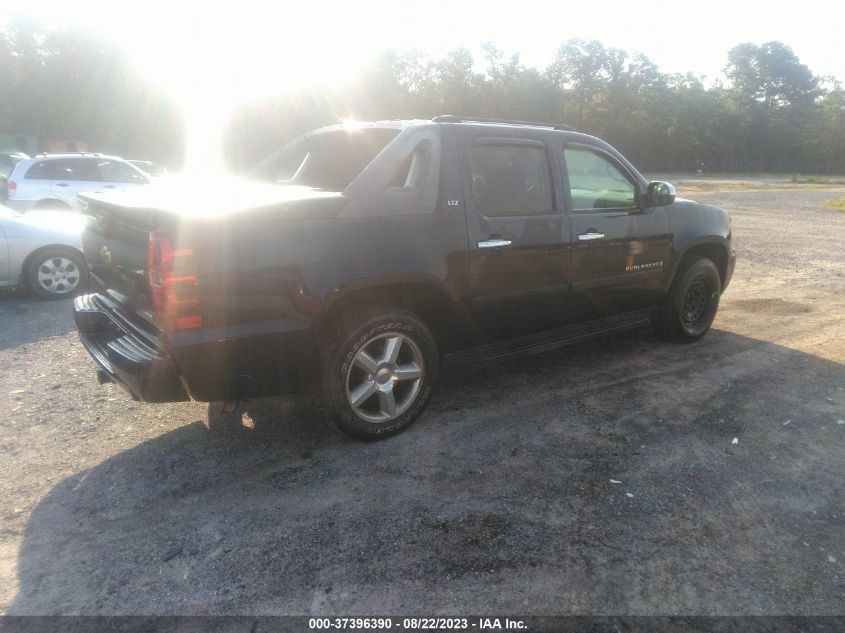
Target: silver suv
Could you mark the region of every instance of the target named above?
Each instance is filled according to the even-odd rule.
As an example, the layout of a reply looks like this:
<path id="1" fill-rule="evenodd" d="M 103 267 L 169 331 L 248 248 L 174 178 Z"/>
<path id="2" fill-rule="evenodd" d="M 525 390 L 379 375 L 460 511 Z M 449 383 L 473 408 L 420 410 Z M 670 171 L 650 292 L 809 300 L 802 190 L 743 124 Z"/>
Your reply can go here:
<path id="1" fill-rule="evenodd" d="M 150 183 L 150 178 L 144 172 L 119 157 L 85 153 L 87 154 L 41 154 L 21 160 L 16 164 L 9 177 L 7 206 L 23 212 L 33 209 L 49 209 L 80 210 L 77 193 L 125 189 Z"/>

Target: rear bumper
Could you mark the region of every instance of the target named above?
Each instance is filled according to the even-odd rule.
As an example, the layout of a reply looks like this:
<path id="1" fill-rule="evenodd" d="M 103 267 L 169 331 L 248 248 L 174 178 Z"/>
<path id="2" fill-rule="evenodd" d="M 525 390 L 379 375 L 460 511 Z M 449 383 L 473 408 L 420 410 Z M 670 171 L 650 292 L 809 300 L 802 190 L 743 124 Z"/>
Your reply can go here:
<path id="1" fill-rule="evenodd" d="M 80 296 L 75 299 L 73 308 L 76 325 L 83 345 L 107 377 L 127 390 L 134 397 L 146 402 L 171 402 L 189 400 L 188 394 L 183 386 L 175 362 L 160 354 L 152 341 L 124 318 L 120 317 L 111 301 L 103 295 L 94 293 Z"/>

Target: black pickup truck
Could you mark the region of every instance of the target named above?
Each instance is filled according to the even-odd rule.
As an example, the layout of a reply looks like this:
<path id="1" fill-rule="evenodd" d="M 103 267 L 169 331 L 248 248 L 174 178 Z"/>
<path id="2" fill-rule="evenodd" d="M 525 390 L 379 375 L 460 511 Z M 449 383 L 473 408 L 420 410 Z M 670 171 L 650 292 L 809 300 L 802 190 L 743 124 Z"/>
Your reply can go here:
<path id="1" fill-rule="evenodd" d="M 142 401 L 226 401 L 317 389 L 332 416 L 347 434 L 370 441 L 400 432 L 419 417 L 430 398 L 445 357 L 472 363 L 514 354 L 539 352 L 650 322 L 661 337 L 681 342 L 697 340 L 708 331 L 734 268 L 730 219 L 725 210 L 676 198 L 671 184 L 647 181 L 624 157 L 602 140 L 561 126 L 440 115 L 431 121 L 390 121 L 323 128 L 298 138 L 254 168 L 246 177 L 208 184 L 199 192 L 177 182 L 155 184 L 132 193 L 81 196 L 91 218 L 82 240 L 95 292 L 75 299 L 75 319 L 83 344 L 99 365 L 99 379 L 117 382 Z"/>

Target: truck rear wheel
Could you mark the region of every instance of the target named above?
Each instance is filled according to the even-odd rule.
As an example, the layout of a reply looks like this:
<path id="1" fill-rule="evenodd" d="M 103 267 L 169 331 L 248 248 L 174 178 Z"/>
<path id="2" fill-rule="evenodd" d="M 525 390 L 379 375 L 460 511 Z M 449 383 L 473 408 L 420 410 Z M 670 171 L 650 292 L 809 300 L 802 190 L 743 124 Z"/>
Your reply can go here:
<path id="1" fill-rule="evenodd" d="M 323 351 L 323 391 L 330 414 L 342 431 L 354 438 L 369 441 L 379 440 L 395 435 L 409 426 L 422 414 L 436 383 L 439 365 L 439 356 L 436 341 L 424 323 L 408 311 L 386 306 L 357 310 L 333 322 L 329 341 Z"/>
<path id="2" fill-rule="evenodd" d="M 717 311 L 721 292 L 721 279 L 717 268 L 710 259 L 702 257 L 692 257 L 682 263 L 684 267 L 678 271 L 663 306 L 655 313 L 653 321 L 656 333 L 660 339 L 683 343 L 697 341 L 709 331 Z"/>

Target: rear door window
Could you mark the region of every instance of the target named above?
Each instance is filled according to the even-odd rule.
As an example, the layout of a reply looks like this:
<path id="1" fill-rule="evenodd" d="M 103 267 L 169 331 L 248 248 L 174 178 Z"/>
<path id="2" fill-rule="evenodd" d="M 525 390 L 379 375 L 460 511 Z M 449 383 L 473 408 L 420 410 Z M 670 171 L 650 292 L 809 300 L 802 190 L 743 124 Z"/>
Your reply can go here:
<path id="1" fill-rule="evenodd" d="M 472 194 L 475 204 L 483 215 L 491 217 L 553 214 L 554 208 L 549 160 L 545 147 L 540 142 L 498 141 L 490 142 L 484 138 L 470 148 L 470 169 L 472 181 Z"/>

